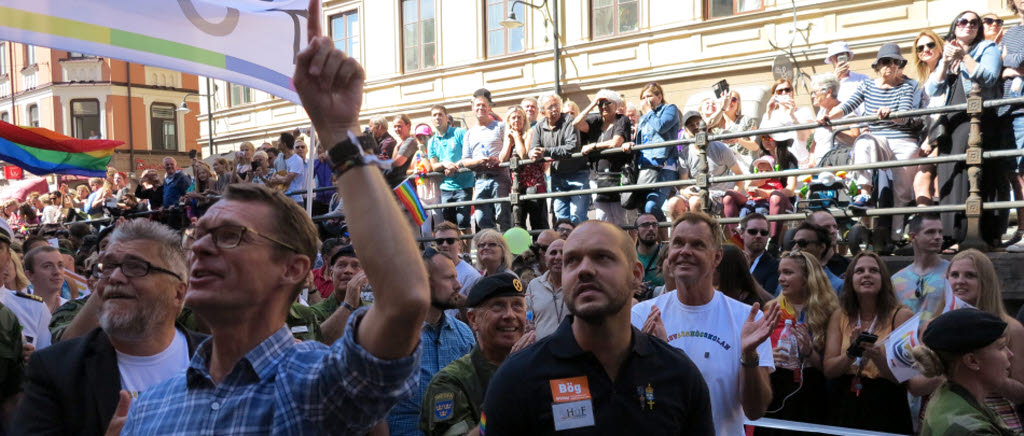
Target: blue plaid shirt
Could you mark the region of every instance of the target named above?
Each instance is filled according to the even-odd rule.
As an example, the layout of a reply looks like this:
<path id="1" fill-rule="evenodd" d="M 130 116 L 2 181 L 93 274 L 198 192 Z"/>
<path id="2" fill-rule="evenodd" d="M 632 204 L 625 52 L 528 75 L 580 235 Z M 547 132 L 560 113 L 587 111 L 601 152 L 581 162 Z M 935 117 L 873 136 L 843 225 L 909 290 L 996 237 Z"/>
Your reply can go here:
<path id="1" fill-rule="evenodd" d="M 421 351 L 419 347 L 411 356 L 391 361 L 377 359 L 355 342 L 356 329 L 366 310 L 362 309 L 350 318 L 344 337 L 328 348 L 319 342 L 295 343 L 288 328 L 284 326 L 244 356 L 219 386 L 210 379 L 208 366 L 212 345 L 209 339 L 200 345 L 187 370 L 148 390 L 132 403 L 122 435 L 214 435 L 242 434 L 281 435 L 364 434 L 381 419 L 396 402 L 417 392 L 417 371 Z"/>
<path id="2" fill-rule="evenodd" d="M 475 344 L 475 338 L 471 329 L 464 323 L 452 317 L 443 314 L 437 326 L 425 322 L 421 331 L 422 356 L 419 371 L 419 386 L 414 395 L 399 401 L 389 413 L 387 419 L 389 427 L 389 434 L 393 436 L 423 435 L 419 427 L 419 419 L 422 397 L 434 375 L 450 363 L 469 353 Z"/>

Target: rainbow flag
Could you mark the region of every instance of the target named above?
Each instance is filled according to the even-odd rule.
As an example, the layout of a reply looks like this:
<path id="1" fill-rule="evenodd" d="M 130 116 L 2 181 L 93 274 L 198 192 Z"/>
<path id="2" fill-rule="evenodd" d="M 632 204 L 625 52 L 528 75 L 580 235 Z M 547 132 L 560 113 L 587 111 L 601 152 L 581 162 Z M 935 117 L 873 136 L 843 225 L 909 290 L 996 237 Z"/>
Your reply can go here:
<path id="1" fill-rule="evenodd" d="M 394 192 L 398 198 L 399 202 L 407 209 L 413 218 L 417 225 L 421 225 L 427 220 L 425 209 L 424 209 L 416 191 L 416 188 L 412 178 L 408 178 L 398 186 L 394 188 Z"/>
<path id="2" fill-rule="evenodd" d="M 115 148 L 124 142 L 108 140 L 85 140 L 68 137 L 46 129 L 21 127 L 0 121 L 0 158 L 36 175 L 43 175 L 51 173 L 92 177 L 104 177 Z"/>

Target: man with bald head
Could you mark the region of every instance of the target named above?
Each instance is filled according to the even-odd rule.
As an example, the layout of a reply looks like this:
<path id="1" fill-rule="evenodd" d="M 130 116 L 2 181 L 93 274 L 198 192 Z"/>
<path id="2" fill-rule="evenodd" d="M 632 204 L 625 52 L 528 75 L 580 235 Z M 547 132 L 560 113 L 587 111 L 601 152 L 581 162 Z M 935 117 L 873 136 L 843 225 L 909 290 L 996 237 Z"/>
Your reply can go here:
<path id="1" fill-rule="evenodd" d="M 822 258 L 822 264 L 837 277 L 843 277 L 850 263 L 850 260 L 837 253 L 839 236 L 839 231 L 837 222 L 832 214 L 826 211 L 816 211 L 807 217 L 805 221 L 823 228 L 827 230 L 831 239 L 830 247 Z"/>
<path id="2" fill-rule="evenodd" d="M 714 434 L 708 390 L 695 365 L 682 353 L 662 341 L 630 327 L 630 304 L 634 291 L 644 276 L 631 239 L 623 230 L 607 222 L 587 221 L 575 229 L 562 246 L 562 285 L 566 307 L 570 313 L 553 334 L 530 347 L 508 357 L 490 381 L 480 422 L 486 422 L 487 435 L 554 434 L 558 431 L 580 428 L 597 433 L 596 422 L 601 422 L 601 434 Z"/>
<path id="3" fill-rule="evenodd" d="M 545 259 L 547 250 L 553 241 L 560 239 L 560 235 L 555 230 L 547 229 L 541 232 L 538 236 L 534 247 L 539 259 L 539 267 L 541 273 L 547 272 L 549 268 Z"/>
<path id="4" fill-rule="evenodd" d="M 528 314 L 532 314 L 532 322 L 535 327 L 537 339 L 541 339 L 554 333 L 558 326 L 568 314 L 562 291 L 562 253 L 565 241 L 557 237 L 557 232 L 555 239 L 549 244 L 541 257 L 550 268 L 540 276 L 529 282 L 527 287 L 526 298 Z"/>

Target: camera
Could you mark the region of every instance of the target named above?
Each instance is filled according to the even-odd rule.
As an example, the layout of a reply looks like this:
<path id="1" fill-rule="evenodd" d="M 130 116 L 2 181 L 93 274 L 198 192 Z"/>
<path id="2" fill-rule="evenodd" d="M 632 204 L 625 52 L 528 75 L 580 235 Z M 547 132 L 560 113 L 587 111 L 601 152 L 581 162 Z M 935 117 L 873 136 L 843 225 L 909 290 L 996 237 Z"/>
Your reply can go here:
<path id="1" fill-rule="evenodd" d="M 867 332 L 861 332 L 859 336 L 854 341 L 846 351 L 847 355 L 851 357 L 858 358 L 862 356 L 864 351 L 861 347 L 861 344 L 865 343 L 870 344 L 874 344 L 878 339 L 877 335 Z"/>

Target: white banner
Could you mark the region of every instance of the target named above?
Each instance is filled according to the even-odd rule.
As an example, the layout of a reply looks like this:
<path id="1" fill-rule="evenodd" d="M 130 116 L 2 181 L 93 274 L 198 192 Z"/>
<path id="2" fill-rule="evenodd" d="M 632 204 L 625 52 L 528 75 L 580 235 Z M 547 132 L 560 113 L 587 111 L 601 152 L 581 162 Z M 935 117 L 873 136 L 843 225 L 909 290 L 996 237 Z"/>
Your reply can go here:
<path id="1" fill-rule="evenodd" d="M 295 103 L 300 103 L 291 83 L 296 57 L 306 44 L 307 0 L 114 0 L 4 0 L 0 5 L 0 39 L 113 58 L 220 79 L 262 90 Z"/>
<path id="2" fill-rule="evenodd" d="M 914 360 L 911 355 L 911 350 L 920 343 L 919 337 L 920 313 L 909 319 L 904 323 L 890 333 L 886 341 L 886 359 L 889 367 L 893 374 L 900 383 L 904 382 L 915 376 L 920 375 L 919 371 L 913 368 Z"/>

